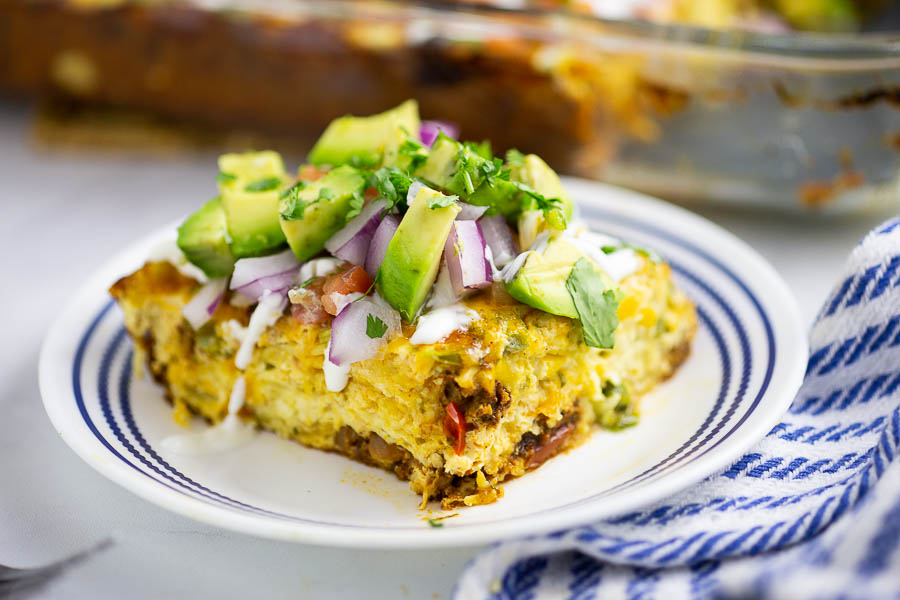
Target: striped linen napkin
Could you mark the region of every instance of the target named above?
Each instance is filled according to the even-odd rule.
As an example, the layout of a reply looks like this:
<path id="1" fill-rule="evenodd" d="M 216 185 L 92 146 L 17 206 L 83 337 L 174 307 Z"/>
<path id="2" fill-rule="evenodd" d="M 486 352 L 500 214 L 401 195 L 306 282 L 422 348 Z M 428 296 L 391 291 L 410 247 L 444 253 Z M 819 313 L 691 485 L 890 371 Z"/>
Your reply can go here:
<path id="1" fill-rule="evenodd" d="M 900 443 L 900 217 L 875 228 L 851 253 L 842 278 L 816 320 L 810 335 L 811 353 L 804 383 L 788 412 L 766 437 L 724 471 L 656 505 L 598 523 L 535 538 L 499 544 L 474 559 L 466 568 L 455 590 L 455 599 L 530 599 L 694 598 L 875 599 L 900 597 L 900 461 L 893 460 Z"/>

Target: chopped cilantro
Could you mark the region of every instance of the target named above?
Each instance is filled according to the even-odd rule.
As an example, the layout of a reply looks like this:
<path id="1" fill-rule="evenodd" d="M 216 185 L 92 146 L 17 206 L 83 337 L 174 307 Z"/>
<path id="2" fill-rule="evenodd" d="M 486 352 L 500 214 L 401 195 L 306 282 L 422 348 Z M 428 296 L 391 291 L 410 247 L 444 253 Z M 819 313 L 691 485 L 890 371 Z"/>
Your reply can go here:
<path id="1" fill-rule="evenodd" d="M 430 527 L 435 528 L 441 528 L 445 525 L 440 521 L 435 519 L 429 518 L 427 521 Z"/>
<path id="2" fill-rule="evenodd" d="M 324 187 L 319 190 L 318 198 L 317 196 L 317 201 L 322 200 L 332 200 L 335 196 L 333 191 L 329 188 Z"/>
<path id="3" fill-rule="evenodd" d="M 277 188 L 281 183 L 281 178 L 272 176 L 259 179 L 250 182 L 245 186 L 244 190 L 248 192 L 260 192 L 269 191 Z"/>
<path id="4" fill-rule="evenodd" d="M 375 339 L 382 338 L 387 331 L 388 327 L 381 318 L 369 314 L 367 317 L 366 333 L 369 338 Z"/>
<path id="5" fill-rule="evenodd" d="M 427 201 L 428 208 L 433 209 L 441 208 L 449 206 L 453 204 L 459 200 L 458 196 L 452 195 L 445 195 L 441 194 L 430 197 Z"/>
<path id="6" fill-rule="evenodd" d="M 611 349 L 614 345 L 614 333 L 618 324 L 617 310 L 620 300 L 620 295 L 616 290 L 607 288 L 599 273 L 586 258 L 582 257 L 576 263 L 566 281 L 566 287 L 574 303 L 582 325 L 584 340 L 588 346 L 606 349 Z"/>
<path id="7" fill-rule="evenodd" d="M 345 224 L 360 214 L 365 203 L 365 198 L 358 192 L 354 192 L 350 200 L 350 209 L 345 218 Z"/>
<path id="8" fill-rule="evenodd" d="M 414 180 L 407 174 L 395 167 L 384 167 L 372 172 L 368 179 L 368 186 L 376 189 L 380 197 L 387 202 L 386 212 L 401 204 L 405 204 L 408 191 L 410 186 Z"/>
<path id="9" fill-rule="evenodd" d="M 408 171 L 414 171 L 426 161 L 428 157 L 428 150 L 423 144 L 411 137 L 409 137 L 398 147 L 398 155 L 406 157 L 409 161 Z"/>
<path id="10" fill-rule="evenodd" d="M 284 201 L 280 214 L 283 219 L 289 221 L 298 220 L 302 220 L 304 216 L 304 212 L 308 204 L 299 194 L 305 187 L 302 182 L 298 182 L 283 193 L 281 197 Z"/>
<path id="11" fill-rule="evenodd" d="M 484 157 L 467 142 L 457 153 L 457 168 L 456 175 L 461 176 L 468 194 L 474 193 L 475 189 L 474 181 L 479 180 L 488 179 L 501 173 L 502 161 L 498 158 Z"/>
<path id="12" fill-rule="evenodd" d="M 306 183 L 302 181 L 298 181 L 281 193 L 280 198 L 283 199 L 293 194 L 296 194 L 303 190 L 306 186 Z"/>
<path id="13" fill-rule="evenodd" d="M 554 228 L 558 230 L 564 230 L 566 227 L 566 218 L 559 206 L 562 201 L 558 198 L 548 198 L 543 195 L 524 183 L 516 181 L 509 182 L 524 194 L 522 201 L 524 210 L 533 209 L 542 211 L 548 223 Z"/>
<path id="14" fill-rule="evenodd" d="M 310 284 L 317 278 L 316 276 L 312 276 L 299 285 L 300 289 L 305 288 Z"/>
<path id="15" fill-rule="evenodd" d="M 229 173 L 225 172 L 219 172 L 216 177 L 217 183 L 224 184 L 229 183 L 237 178 L 234 174 Z"/>

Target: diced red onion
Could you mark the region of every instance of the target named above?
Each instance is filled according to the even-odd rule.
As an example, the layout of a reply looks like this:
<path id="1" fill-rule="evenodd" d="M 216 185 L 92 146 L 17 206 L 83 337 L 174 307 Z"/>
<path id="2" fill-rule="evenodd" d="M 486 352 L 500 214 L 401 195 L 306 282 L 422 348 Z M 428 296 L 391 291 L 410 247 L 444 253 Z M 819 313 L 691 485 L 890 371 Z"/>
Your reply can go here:
<path id="1" fill-rule="evenodd" d="M 461 209 L 456 218 L 456 220 L 476 220 L 482 217 L 487 210 L 489 206 L 479 206 L 460 202 L 458 204 Z"/>
<path id="2" fill-rule="evenodd" d="M 347 304 L 332 322 L 328 360 L 336 365 L 341 366 L 368 359 L 374 356 L 393 334 L 400 331 L 400 317 L 398 312 L 368 298 Z M 381 320 L 388 328 L 382 337 L 372 338 L 367 333 L 367 322 L 370 316 Z"/>
<path id="3" fill-rule="evenodd" d="M 511 230 L 505 219 L 502 215 L 495 215 L 490 217 L 484 217 L 478 221 L 485 241 L 490 248 L 492 253 L 494 264 L 501 269 L 518 255 L 518 249 Z"/>
<path id="4" fill-rule="evenodd" d="M 236 291 L 245 296 L 258 300 L 268 291 L 274 294 L 282 294 L 287 291 L 290 287 L 296 283 L 296 275 L 299 269 L 292 269 L 292 270 L 266 277 L 261 278 L 237 289 Z"/>
<path id="5" fill-rule="evenodd" d="M 423 121 L 420 127 L 420 139 L 425 146 L 430 148 L 438 136 L 439 132 L 443 132 L 447 136 L 455 139 L 459 133 L 459 127 L 455 123 L 437 120 Z"/>
<path id="6" fill-rule="evenodd" d="M 229 289 L 235 290 L 249 298 L 258 299 L 268 290 L 274 293 L 281 293 L 293 284 L 300 265 L 292 251 L 288 249 L 280 253 L 264 257 L 240 259 L 236 262 Z"/>
<path id="7" fill-rule="evenodd" d="M 211 317 L 215 312 L 223 297 L 227 282 L 227 278 L 217 278 L 208 281 L 182 309 L 182 313 L 191 326 L 196 330 L 203 326 Z"/>
<path id="8" fill-rule="evenodd" d="M 292 251 L 288 249 L 282 252 L 264 257 L 239 259 L 235 264 L 229 289 L 237 289 L 258 279 L 287 271 L 300 265 Z"/>
<path id="9" fill-rule="evenodd" d="M 395 215 L 386 215 L 376 229 L 373 235 L 367 255 L 365 265 L 365 269 L 370 276 L 374 278 L 376 277 L 387 250 L 388 245 L 399 225 L 400 221 Z"/>
<path id="10" fill-rule="evenodd" d="M 455 221 L 445 244 L 444 256 L 448 269 L 453 290 L 459 297 L 468 291 L 485 287 L 493 281 L 492 270 L 485 254 L 485 241 L 477 221 Z"/>
<path id="11" fill-rule="evenodd" d="M 360 213 L 350 221 L 347 225 L 332 236 L 325 244 L 325 248 L 335 256 L 356 265 L 364 265 L 371 239 L 381 220 L 386 204 L 386 200 L 378 199 L 365 206 Z"/>

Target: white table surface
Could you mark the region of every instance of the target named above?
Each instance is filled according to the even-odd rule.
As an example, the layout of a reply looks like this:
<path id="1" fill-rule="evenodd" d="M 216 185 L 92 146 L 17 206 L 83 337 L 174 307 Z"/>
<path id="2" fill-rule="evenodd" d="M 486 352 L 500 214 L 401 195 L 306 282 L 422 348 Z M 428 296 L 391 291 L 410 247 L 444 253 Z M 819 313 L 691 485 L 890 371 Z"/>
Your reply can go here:
<path id="1" fill-rule="evenodd" d="M 37 384 L 37 359 L 42 340 L 55 311 L 96 266 L 134 239 L 180 217 L 213 191 L 214 155 L 184 155 L 167 159 L 81 152 L 36 151 L 28 142 L 28 109 L 22 104 L 0 103 L 0 258 L 4 286 L 0 294 L 0 490 L 0 564 L 31 566 L 59 558 L 111 535 L 116 546 L 59 580 L 43 593 L 47 598 L 290 598 L 447 599 L 458 574 L 478 548 L 426 551 L 375 551 L 330 549 L 263 540 L 210 527 L 170 513 L 135 496 L 102 477 L 73 454 L 56 434 L 43 410 Z M 811 322 L 851 248 L 867 230 L 890 215 L 885 213 L 835 219 L 797 219 L 781 215 L 703 210 L 705 214 L 747 241 L 773 263 L 796 295 L 807 324 Z"/>

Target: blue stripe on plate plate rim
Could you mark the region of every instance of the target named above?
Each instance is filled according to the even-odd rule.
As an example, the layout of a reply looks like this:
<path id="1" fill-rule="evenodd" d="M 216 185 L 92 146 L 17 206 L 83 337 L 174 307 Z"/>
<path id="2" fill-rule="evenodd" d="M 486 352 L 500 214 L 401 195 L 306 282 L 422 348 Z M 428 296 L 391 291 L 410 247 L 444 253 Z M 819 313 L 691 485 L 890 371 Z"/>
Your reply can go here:
<path id="1" fill-rule="evenodd" d="M 723 378 L 715 404 L 701 427 L 675 451 L 652 467 L 624 482 L 590 496 L 537 513 L 496 520 L 491 522 L 515 521 L 577 506 L 640 484 L 648 478 L 675 469 L 706 454 L 725 441 L 753 414 L 768 388 L 774 367 L 776 354 L 775 340 L 770 321 L 759 301 L 744 281 L 717 259 L 688 241 L 642 221 L 589 206 L 586 211 L 591 219 L 599 218 L 641 231 L 681 247 L 714 267 L 734 283 L 747 297 L 759 316 L 766 335 L 767 346 L 766 369 L 757 394 L 747 410 L 731 428 L 714 443 L 707 445 L 729 421 L 744 399 L 753 366 L 747 334 L 743 324 L 722 296 L 705 280 L 676 261 L 668 260 L 674 271 L 704 292 L 725 314 L 739 340 L 741 352 L 739 386 L 722 418 L 717 421 L 730 387 L 733 360 L 718 328 L 709 314 L 698 304 L 698 313 L 702 324 L 711 333 L 720 357 Z M 147 471 L 123 456 L 103 434 L 91 418 L 86 406 L 81 388 L 81 372 L 85 351 L 100 322 L 109 315 L 113 302 L 109 301 L 99 312 L 82 337 L 73 362 L 72 380 L 76 403 L 86 426 L 102 445 L 120 460 L 140 473 L 176 492 L 234 510 L 245 511 L 276 519 L 333 527 L 389 530 L 420 529 L 416 527 L 369 527 L 309 519 L 256 507 L 221 494 L 184 475 L 162 458 L 144 438 L 131 412 L 129 388 L 131 377 L 130 361 L 127 356 L 119 376 L 117 389 L 125 426 L 146 455 L 140 453 L 123 433 L 123 429 L 111 409 L 109 378 L 113 361 L 126 339 L 124 327 L 119 327 L 104 351 L 98 374 L 98 389 L 101 409 L 108 426 L 117 440 Z M 459 524 L 454 529 L 479 527 L 479 524 Z M 704 432 L 703 441 L 695 444 Z"/>

